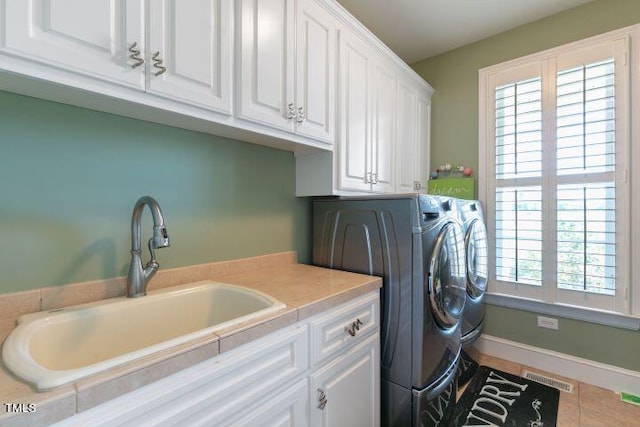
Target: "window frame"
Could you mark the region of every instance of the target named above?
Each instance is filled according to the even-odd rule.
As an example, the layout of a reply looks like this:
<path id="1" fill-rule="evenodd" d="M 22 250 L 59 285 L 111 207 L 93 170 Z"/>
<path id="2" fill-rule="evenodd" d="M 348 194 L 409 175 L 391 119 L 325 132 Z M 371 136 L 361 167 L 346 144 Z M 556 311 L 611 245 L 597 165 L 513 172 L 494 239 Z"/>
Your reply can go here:
<path id="1" fill-rule="evenodd" d="M 640 25 L 635 25 L 484 68 L 479 71 L 479 146 L 478 197 L 486 206 L 487 227 L 490 251 L 487 302 L 510 307 L 634 329 L 640 329 L 640 288 L 633 287 L 633 279 L 640 278 L 640 266 L 629 263 L 640 250 L 640 228 L 630 224 L 640 224 L 640 195 L 633 197 L 634 190 L 640 189 L 640 177 L 631 166 L 633 158 L 640 167 L 638 140 L 640 133 L 640 120 L 631 121 L 630 117 L 638 117 L 640 100 L 640 49 Z M 542 286 L 535 290 L 533 286 L 496 281 L 495 182 L 495 88 L 501 85 L 538 77 L 542 78 L 543 102 L 543 164 L 555 166 L 556 149 L 550 150 L 544 141 L 556 140 L 556 77 L 558 69 L 566 69 L 568 65 L 602 59 L 598 48 L 613 49 L 616 59 L 616 226 L 616 256 L 616 295 L 612 304 L 592 304 L 593 300 L 601 300 L 600 295 L 558 289 L 555 283 L 556 259 L 556 225 L 546 227 L 543 232 L 543 264 L 551 262 L 552 267 L 543 267 Z M 540 179 L 523 178 L 512 180 L 523 184 L 539 182 L 548 189 L 557 189 L 558 179 L 556 173 L 543 175 Z M 555 201 L 543 195 L 543 222 L 555 223 Z"/>

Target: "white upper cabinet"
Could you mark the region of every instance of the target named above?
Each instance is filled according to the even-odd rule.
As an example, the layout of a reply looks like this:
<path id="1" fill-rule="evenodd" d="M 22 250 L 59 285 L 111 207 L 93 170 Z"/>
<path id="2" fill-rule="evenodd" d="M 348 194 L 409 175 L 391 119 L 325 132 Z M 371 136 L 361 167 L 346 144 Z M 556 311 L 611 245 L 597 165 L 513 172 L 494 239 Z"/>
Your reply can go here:
<path id="1" fill-rule="evenodd" d="M 149 0 L 149 40 L 147 54 L 147 91 L 201 107 L 219 110 L 230 114 L 231 100 L 231 57 L 232 5 L 230 0 Z"/>
<path id="2" fill-rule="evenodd" d="M 426 185 L 429 178 L 430 152 L 431 111 L 431 91 L 420 90 L 418 93 L 417 120 L 417 147 L 415 152 L 414 167 L 414 191 L 422 192 L 426 192 Z"/>
<path id="3" fill-rule="evenodd" d="M 238 116 L 257 122 L 286 130 L 291 130 L 295 119 L 295 101 L 293 93 L 294 47 L 294 0 L 239 0 L 239 21 L 240 29 L 239 82 L 237 89 L 239 93 L 238 108 Z"/>
<path id="4" fill-rule="evenodd" d="M 410 193 L 422 191 L 429 162 L 430 100 L 433 90 L 430 86 L 377 44 L 349 26 L 345 25 L 339 29 L 338 40 L 338 131 L 333 153 L 311 153 L 296 156 L 296 195 L 301 196 L 342 195 L 376 193 Z"/>
<path id="5" fill-rule="evenodd" d="M 407 84 L 401 80 L 398 89 L 398 119 L 397 136 L 399 143 L 396 150 L 397 158 L 397 180 L 398 192 L 413 192 L 419 190 L 420 179 L 419 168 L 419 160 L 420 146 L 418 136 L 418 93 L 412 86 Z"/>
<path id="6" fill-rule="evenodd" d="M 335 136 L 336 90 L 337 32 L 338 24 L 330 14 L 313 0 L 299 0 L 297 4 L 296 55 L 296 120 L 297 132 L 306 136 L 333 143 Z"/>
<path id="7" fill-rule="evenodd" d="M 395 148 L 397 143 L 396 136 L 396 104 L 397 82 L 396 70 L 385 61 L 379 58 L 374 65 L 373 85 L 374 93 L 373 99 L 372 142 L 370 166 L 372 191 L 391 193 L 395 191 Z"/>
<path id="8" fill-rule="evenodd" d="M 396 156 L 396 192 L 400 193 L 417 192 L 423 190 L 423 183 L 428 178 L 426 172 L 429 162 L 430 98 L 430 93 L 419 87 L 411 80 L 400 78 L 398 86 L 398 116 Z"/>
<path id="9" fill-rule="evenodd" d="M 415 192 L 428 154 L 429 99 L 432 89 L 424 82 L 334 0 L 0 0 L 0 89 L 97 110 L 294 151 L 296 155 L 296 190 L 298 195 Z"/>
<path id="10" fill-rule="evenodd" d="M 344 30 L 339 36 L 340 62 L 340 96 L 339 100 L 340 134 L 337 149 L 338 190 L 390 193 L 394 191 L 395 176 L 394 153 L 396 125 L 395 118 L 397 77 L 394 69 L 379 54 L 356 35 Z"/>
<path id="11" fill-rule="evenodd" d="M 338 187 L 342 190 L 370 191 L 371 187 L 371 141 L 372 103 L 371 98 L 374 51 L 356 36 L 348 31 L 341 31 L 339 35 L 340 65 L 340 92 L 338 109 L 340 118 L 340 128 L 339 139 L 334 154 L 337 158 L 338 180 Z"/>
<path id="12" fill-rule="evenodd" d="M 144 90 L 144 65 L 145 33 L 143 24 L 145 13 L 143 0 L 95 0 L 91 1 L 81 0 L 4 0 L 0 16 L 4 15 L 4 37 L 0 36 L 0 41 L 4 41 L 2 48 L 5 52 L 23 57 L 27 59 Z"/>
<path id="13" fill-rule="evenodd" d="M 65 70 L 131 87 L 181 102 L 229 113 L 231 105 L 231 67 L 232 63 L 231 40 L 232 13 L 230 0 L 91 0 L 36 0 L 32 1 L 8 0 L 4 2 L 5 28 L 4 51 L 35 61 L 53 65 Z"/>
<path id="14" fill-rule="evenodd" d="M 290 132 L 296 132 L 309 137 L 332 143 L 334 137 L 335 43 L 336 23 L 328 13 L 311 0 L 255 0 L 241 0 L 239 8 L 240 43 L 239 66 L 240 81 L 237 87 L 238 94 L 237 113 L 239 117 Z"/>

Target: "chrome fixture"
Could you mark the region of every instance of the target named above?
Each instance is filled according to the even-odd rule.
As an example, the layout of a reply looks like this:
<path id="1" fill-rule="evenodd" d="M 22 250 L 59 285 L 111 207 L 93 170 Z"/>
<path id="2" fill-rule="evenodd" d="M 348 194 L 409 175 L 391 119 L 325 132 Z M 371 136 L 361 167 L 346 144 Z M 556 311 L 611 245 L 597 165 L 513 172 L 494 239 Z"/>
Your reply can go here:
<path id="1" fill-rule="evenodd" d="M 324 410 L 325 407 L 328 401 L 328 400 L 325 393 L 322 389 L 318 388 L 317 390 L 319 394 L 318 397 L 318 406 L 317 406 L 320 410 Z"/>
<path id="2" fill-rule="evenodd" d="M 300 124 L 307 120 L 306 113 L 303 107 L 298 107 L 296 111 L 295 103 L 287 103 L 287 109 L 286 120 L 293 120 L 295 119 L 298 124 Z"/>
<path id="3" fill-rule="evenodd" d="M 344 329 L 350 336 L 354 337 L 356 334 L 360 329 L 360 327 L 364 325 L 362 321 L 358 318 L 353 322 L 352 323 L 350 327 L 345 327 Z"/>
<path id="4" fill-rule="evenodd" d="M 293 103 L 289 103 L 287 106 L 287 114 L 286 118 L 289 120 L 291 120 L 296 118 L 296 112 L 295 107 Z"/>
<path id="5" fill-rule="evenodd" d="M 296 122 L 300 124 L 307 120 L 306 114 L 303 107 L 299 107 L 298 110 Z"/>
<path id="6" fill-rule="evenodd" d="M 170 246 L 169 238 L 164 223 L 162 212 L 156 200 L 149 196 L 143 196 L 137 202 L 133 210 L 132 219 L 132 237 L 131 260 L 127 282 L 127 297 L 131 298 L 146 295 L 146 286 L 158 269 L 159 265 L 155 258 L 155 249 L 162 248 Z M 141 216 L 145 205 L 150 208 L 153 219 L 153 237 L 149 239 L 148 245 L 151 256 L 150 260 L 143 269 L 141 257 Z"/>
<path id="7" fill-rule="evenodd" d="M 144 64 L 145 60 L 141 56 L 141 52 L 137 47 L 137 42 L 135 42 L 129 46 L 128 51 L 132 54 L 128 57 L 136 62 L 135 63 L 130 66 L 135 69 L 136 68 L 141 65 Z"/>
<path id="8" fill-rule="evenodd" d="M 154 73 L 155 76 L 159 76 L 167 71 L 167 69 L 163 64 L 163 60 L 159 57 L 160 53 L 159 51 L 156 51 L 152 57 L 153 63 L 153 67 L 158 70 L 158 71 Z"/>

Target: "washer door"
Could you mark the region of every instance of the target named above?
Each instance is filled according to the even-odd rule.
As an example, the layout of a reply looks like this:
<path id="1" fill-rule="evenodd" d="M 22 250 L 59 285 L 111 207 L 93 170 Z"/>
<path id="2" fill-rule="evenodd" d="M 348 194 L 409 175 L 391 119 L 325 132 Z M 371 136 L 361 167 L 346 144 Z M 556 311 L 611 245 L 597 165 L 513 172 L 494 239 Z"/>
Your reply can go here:
<path id="1" fill-rule="evenodd" d="M 432 310 L 436 321 L 440 327 L 447 329 L 455 327 L 462 315 L 466 298 L 466 285 L 465 258 L 463 232 L 459 225 L 451 221 L 444 225 L 437 236 L 429 267 L 429 291 Z"/>
<path id="2" fill-rule="evenodd" d="M 487 286 L 488 268 L 488 257 L 487 236 L 486 229 L 482 221 L 476 218 L 469 224 L 465 238 L 465 248 L 467 264 L 466 263 L 467 292 L 472 298 L 476 299 L 482 296 L 486 290 Z"/>

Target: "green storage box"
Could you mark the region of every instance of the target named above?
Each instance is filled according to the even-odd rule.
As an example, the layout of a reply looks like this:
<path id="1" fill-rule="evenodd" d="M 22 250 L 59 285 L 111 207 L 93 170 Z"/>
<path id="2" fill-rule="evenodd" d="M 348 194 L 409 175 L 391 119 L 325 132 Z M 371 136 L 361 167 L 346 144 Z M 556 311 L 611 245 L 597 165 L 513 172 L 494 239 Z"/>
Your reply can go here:
<path id="1" fill-rule="evenodd" d="M 475 200 L 475 178 L 438 178 L 428 180 L 428 194 L 447 196 L 454 197 L 462 199 Z"/>

